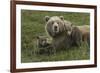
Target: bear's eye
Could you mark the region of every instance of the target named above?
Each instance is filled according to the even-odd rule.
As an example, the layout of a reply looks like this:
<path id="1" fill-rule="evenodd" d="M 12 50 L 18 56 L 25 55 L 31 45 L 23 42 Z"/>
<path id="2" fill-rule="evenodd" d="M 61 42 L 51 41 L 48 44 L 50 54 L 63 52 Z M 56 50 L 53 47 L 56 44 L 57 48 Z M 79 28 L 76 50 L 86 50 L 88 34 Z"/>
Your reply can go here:
<path id="1" fill-rule="evenodd" d="M 57 24 L 60 24 L 60 22 L 57 22 Z"/>
<path id="2" fill-rule="evenodd" d="M 51 23 L 52 24 L 54 24 L 53 20 Z"/>

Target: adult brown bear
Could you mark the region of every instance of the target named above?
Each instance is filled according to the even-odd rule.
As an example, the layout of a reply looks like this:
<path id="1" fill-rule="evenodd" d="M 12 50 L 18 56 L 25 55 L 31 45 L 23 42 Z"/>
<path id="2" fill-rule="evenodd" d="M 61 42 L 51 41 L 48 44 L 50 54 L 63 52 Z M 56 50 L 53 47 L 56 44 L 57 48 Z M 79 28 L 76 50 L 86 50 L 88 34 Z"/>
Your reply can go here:
<path id="1" fill-rule="evenodd" d="M 71 32 L 72 32 L 72 23 L 68 21 L 64 20 L 63 16 L 53 16 L 53 17 L 46 16 L 45 19 L 46 20 L 46 25 L 45 26 L 46 31 L 50 36 L 52 39 L 51 45 L 53 49 L 59 50 L 58 49 L 66 49 L 72 47 L 72 44 L 73 42 L 72 42 L 72 38 L 74 38 L 75 35 L 74 35 L 74 32 L 77 33 L 77 36 L 78 36 L 78 40 L 75 40 L 74 44 L 78 44 L 78 43 L 76 43 L 76 41 L 80 43 L 82 39 L 81 39 L 81 36 L 78 36 L 78 35 L 81 35 L 81 33 L 79 29 L 75 29 L 76 31 L 73 31 L 73 35 L 74 35 L 73 37 L 71 37 Z M 77 32 L 77 30 L 79 30 L 79 32 Z"/>
<path id="2" fill-rule="evenodd" d="M 73 26 L 71 22 L 66 20 L 65 21 L 63 16 L 51 16 L 53 17 L 46 16 L 45 19 L 46 23 L 45 28 L 47 33 L 51 36 L 52 40 L 52 44 L 51 42 L 53 48 L 58 49 L 71 48 L 69 47 L 76 46 L 80 46 L 82 41 L 88 43 L 89 46 L 90 44 L 90 29 L 89 25 L 75 26 Z"/>

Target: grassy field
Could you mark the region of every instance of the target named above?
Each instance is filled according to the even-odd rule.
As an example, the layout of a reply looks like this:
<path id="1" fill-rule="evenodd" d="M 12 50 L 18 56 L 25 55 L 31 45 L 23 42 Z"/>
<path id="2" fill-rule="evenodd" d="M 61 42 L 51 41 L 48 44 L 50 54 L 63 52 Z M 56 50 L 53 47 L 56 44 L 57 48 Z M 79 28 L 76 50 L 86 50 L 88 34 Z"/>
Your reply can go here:
<path id="1" fill-rule="evenodd" d="M 51 16 L 64 16 L 65 20 L 69 20 L 70 21 L 75 25 L 81 25 L 85 24 L 89 25 L 90 19 L 89 20 L 90 16 L 89 13 L 78 13 L 68 12 L 70 13 L 66 12 L 57 12 L 41 11 L 34 11 L 26 10 L 22 10 L 21 13 L 21 62 L 27 63 L 28 62 L 36 62 L 51 61 L 58 61 L 73 60 L 85 60 L 90 58 L 90 51 L 88 46 L 87 46 L 83 43 L 81 47 L 77 48 L 79 47 L 74 47 L 69 49 L 65 51 L 61 51 L 57 53 L 55 54 L 57 55 L 49 54 L 51 55 L 46 55 L 42 54 L 44 55 L 35 54 L 34 51 L 34 50 L 38 50 L 37 46 L 36 45 L 36 36 L 43 35 L 50 37 L 46 34 L 45 29 L 45 22 L 44 18 L 46 15 Z"/>

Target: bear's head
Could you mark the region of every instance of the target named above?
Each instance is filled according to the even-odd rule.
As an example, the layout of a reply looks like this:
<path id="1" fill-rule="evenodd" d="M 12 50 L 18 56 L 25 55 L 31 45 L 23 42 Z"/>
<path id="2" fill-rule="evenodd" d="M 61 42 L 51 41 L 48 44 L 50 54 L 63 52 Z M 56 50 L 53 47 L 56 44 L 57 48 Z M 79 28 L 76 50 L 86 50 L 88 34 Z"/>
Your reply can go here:
<path id="1" fill-rule="evenodd" d="M 43 36 L 37 36 L 37 45 L 39 48 L 44 47 L 47 45 L 48 41 L 47 37 Z"/>
<path id="2" fill-rule="evenodd" d="M 66 23 L 63 16 L 56 16 L 48 17 L 50 16 L 45 16 L 46 25 L 45 28 L 47 32 L 51 37 L 55 37 L 62 34 L 63 32 L 67 32 L 66 29 L 69 28 Z"/>

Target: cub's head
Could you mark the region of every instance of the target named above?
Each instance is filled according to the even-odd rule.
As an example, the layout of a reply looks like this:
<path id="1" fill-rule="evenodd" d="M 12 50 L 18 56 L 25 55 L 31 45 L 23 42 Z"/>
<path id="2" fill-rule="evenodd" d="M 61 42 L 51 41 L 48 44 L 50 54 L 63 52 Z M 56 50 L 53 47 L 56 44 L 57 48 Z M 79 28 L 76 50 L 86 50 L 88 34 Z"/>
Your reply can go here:
<path id="1" fill-rule="evenodd" d="M 40 48 L 46 47 L 48 44 L 48 38 L 44 36 L 37 36 L 37 46 Z"/>
<path id="2" fill-rule="evenodd" d="M 63 16 L 56 16 L 48 17 L 50 16 L 45 16 L 46 25 L 45 28 L 47 32 L 50 36 L 54 37 L 61 33 L 64 29 L 64 20 Z"/>

